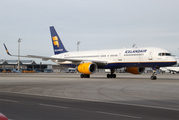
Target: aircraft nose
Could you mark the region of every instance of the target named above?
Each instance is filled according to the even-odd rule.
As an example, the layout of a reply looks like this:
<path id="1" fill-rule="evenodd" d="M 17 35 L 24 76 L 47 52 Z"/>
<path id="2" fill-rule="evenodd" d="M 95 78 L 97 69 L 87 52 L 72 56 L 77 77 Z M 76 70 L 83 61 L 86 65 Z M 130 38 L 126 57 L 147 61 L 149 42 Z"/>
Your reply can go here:
<path id="1" fill-rule="evenodd" d="M 173 63 L 173 65 L 177 64 L 177 60 L 173 57 L 169 57 L 168 60 L 169 61 L 172 63 Z"/>
<path id="2" fill-rule="evenodd" d="M 177 61 L 174 57 L 173 60 L 176 65 L 177 63 Z"/>

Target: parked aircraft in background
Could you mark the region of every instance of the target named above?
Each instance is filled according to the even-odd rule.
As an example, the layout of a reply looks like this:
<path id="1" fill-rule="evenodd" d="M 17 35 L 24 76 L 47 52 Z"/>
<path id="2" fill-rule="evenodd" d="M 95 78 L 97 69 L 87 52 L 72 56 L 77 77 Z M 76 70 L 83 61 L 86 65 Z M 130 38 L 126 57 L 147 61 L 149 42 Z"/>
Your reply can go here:
<path id="1" fill-rule="evenodd" d="M 179 58 L 177 57 L 176 56 L 177 62 L 177 64 L 170 67 L 162 67 L 159 69 L 163 72 L 168 72 L 172 74 L 176 74 L 179 73 Z"/>
<path id="2" fill-rule="evenodd" d="M 80 78 L 89 78 L 91 74 L 95 73 L 98 69 L 110 69 L 111 73 L 107 74 L 107 78 L 116 78 L 115 69 L 125 67 L 127 72 L 134 74 L 140 74 L 144 72 L 146 66 L 147 67 L 152 67 L 155 69 L 159 69 L 160 67 L 171 66 L 177 63 L 176 62 L 175 58 L 171 55 L 171 53 L 164 49 L 153 47 L 133 48 L 117 49 L 105 50 L 83 51 L 68 52 L 65 48 L 56 31 L 52 25 L 50 29 L 54 51 L 54 55 L 50 57 L 41 56 L 33 55 L 22 56 L 20 57 L 39 58 L 43 60 L 51 60 L 56 63 L 62 65 L 67 66 L 72 68 L 76 68 L 78 72 L 82 73 Z M 155 80 L 157 79 L 156 75 L 156 71 L 154 70 L 152 77 L 151 75 L 151 80 Z M 17 57 L 17 55 L 12 55 L 8 52 L 7 48 L 4 43 L 4 45 L 8 55 Z"/>
<path id="3" fill-rule="evenodd" d="M 169 70 L 171 74 L 175 74 L 179 73 L 179 67 L 167 67 L 167 70 Z"/>

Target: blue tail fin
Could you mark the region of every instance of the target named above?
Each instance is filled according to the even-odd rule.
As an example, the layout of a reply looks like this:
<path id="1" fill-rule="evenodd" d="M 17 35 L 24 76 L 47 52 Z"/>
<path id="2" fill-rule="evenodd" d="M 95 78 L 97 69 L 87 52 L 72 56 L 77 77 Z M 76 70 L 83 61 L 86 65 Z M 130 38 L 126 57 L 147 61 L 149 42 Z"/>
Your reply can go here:
<path id="1" fill-rule="evenodd" d="M 66 52 L 67 52 L 65 48 L 62 43 L 62 42 L 59 37 L 54 27 L 52 26 L 51 25 L 50 29 L 52 40 L 53 47 L 54 49 L 54 53 L 55 55 L 60 54 Z"/>

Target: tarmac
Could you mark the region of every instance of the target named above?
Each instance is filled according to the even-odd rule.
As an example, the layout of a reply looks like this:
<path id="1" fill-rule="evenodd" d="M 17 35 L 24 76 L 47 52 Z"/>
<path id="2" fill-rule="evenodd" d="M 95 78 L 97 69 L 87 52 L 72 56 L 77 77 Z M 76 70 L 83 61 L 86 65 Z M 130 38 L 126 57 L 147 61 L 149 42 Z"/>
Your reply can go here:
<path id="1" fill-rule="evenodd" d="M 80 78 L 80 74 L 76 73 L 5 73 L 0 75 L 0 104 L 2 107 L 2 102 L 10 100 L 18 101 L 18 96 L 23 98 L 24 100 L 23 96 L 37 96 L 33 98 L 35 99 L 37 97 L 43 97 L 42 102 L 49 97 L 56 99 L 71 100 L 72 102 L 77 101 L 85 101 L 89 103 L 101 103 L 105 105 L 101 108 L 94 108 L 97 109 L 103 109 L 103 107 L 107 105 L 111 106 L 116 105 L 127 109 L 130 105 L 129 111 L 132 109 L 134 113 L 136 110 L 141 111 L 141 109 L 145 108 L 144 113 L 139 114 L 135 114 L 130 112 L 129 115 L 125 111 L 123 115 L 127 115 L 142 119 L 170 119 L 172 115 L 176 117 L 171 119 L 178 119 L 179 117 L 176 113 L 179 113 L 179 74 L 161 74 L 157 75 L 158 79 L 156 80 L 150 80 L 151 74 L 134 75 L 126 73 L 117 73 L 117 78 L 106 78 L 106 73 L 98 73 L 91 75 L 91 78 Z M 164 112 L 159 117 L 154 116 L 150 118 L 147 114 L 149 109 L 152 109 L 152 111 L 159 110 Z M 10 103 L 3 103 L 6 104 L 5 108 L 0 110 L 3 114 L 9 115 L 7 107 Z M 116 108 L 113 113 L 115 113 L 120 110 Z M 126 117 L 125 119 L 136 119 L 134 118 Z M 90 104 L 85 106 L 90 109 Z M 85 118 L 86 119 L 91 117 L 87 115 Z M 13 115 L 9 117 L 14 120 Z M 101 118 L 97 115 L 96 119 Z M 63 119 L 67 119 L 65 115 Z M 120 115 L 115 119 L 119 119 Z M 3 113 L 3 109 L 6 113 Z M 164 113 L 165 118 L 161 116 L 163 116 Z M 143 117 L 137 117 L 141 115 Z M 104 112 L 103 110 L 99 112 Z M 75 114 L 80 114 L 79 112 Z M 81 119 L 77 117 L 76 119 Z M 67 105 L 65 104 L 63 107 Z M 111 115 L 111 119 L 113 118 Z"/>

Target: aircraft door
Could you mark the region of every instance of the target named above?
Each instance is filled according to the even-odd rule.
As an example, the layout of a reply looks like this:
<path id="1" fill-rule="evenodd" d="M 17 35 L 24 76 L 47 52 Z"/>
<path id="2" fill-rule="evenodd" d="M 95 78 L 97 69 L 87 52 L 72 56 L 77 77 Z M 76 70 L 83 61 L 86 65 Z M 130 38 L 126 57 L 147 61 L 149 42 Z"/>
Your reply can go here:
<path id="1" fill-rule="evenodd" d="M 122 61 L 122 53 L 119 53 L 118 60 L 118 61 Z"/>
<path id="2" fill-rule="evenodd" d="M 148 60 L 153 60 L 153 51 L 150 51 L 148 56 Z"/>

